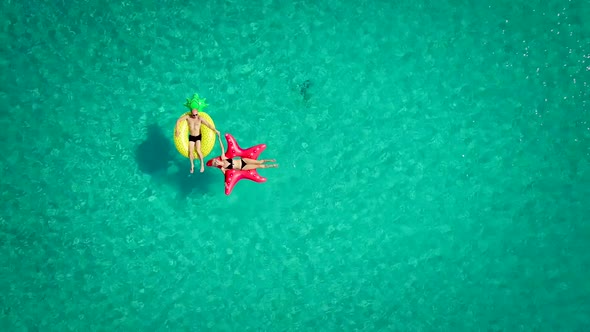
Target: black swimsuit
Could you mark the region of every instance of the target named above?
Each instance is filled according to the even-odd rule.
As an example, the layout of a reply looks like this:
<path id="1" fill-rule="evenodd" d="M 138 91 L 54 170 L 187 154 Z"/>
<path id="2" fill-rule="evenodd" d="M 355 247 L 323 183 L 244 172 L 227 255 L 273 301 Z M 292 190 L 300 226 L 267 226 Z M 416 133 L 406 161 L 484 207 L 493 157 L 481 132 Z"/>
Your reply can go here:
<path id="1" fill-rule="evenodd" d="M 233 169 L 233 159 L 224 159 L 227 160 L 229 164 L 226 168 L 227 169 Z M 242 159 L 241 158 L 242 164 L 242 168 L 240 169 L 242 169 L 246 166 L 246 162 Z"/>
<path id="2" fill-rule="evenodd" d="M 198 136 L 193 136 L 189 134 L 189 141 L 196 142 L 201 140 L 201 134 L 197 135 Z M 198 115 L 192 115 L 191 113 L 190 117 L 194 119 L 198 117 Z"/>

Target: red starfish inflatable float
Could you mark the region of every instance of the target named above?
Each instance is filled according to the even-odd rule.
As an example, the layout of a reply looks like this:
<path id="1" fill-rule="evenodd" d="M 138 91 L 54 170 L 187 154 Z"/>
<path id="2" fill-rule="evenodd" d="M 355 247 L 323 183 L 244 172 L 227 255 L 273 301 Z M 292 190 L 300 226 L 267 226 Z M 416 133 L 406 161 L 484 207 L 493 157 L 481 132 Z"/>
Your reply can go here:
<path id="1" fill-rule="evenodd" d="M 225 134 L 228 148 L 225 154 L 226 158 L 231 159 L 235 157 L 240 157 L 244 158 L 257 159 L 261 153 L 265 150 L 267 144 L 261 144 L 245 149 L 245 150 L 240 147 L 234 137 L 229 134 Z M 259 175 L 256 170 L 240 170 L 230 169 L 225 171 L 225 194 L 229 195 L 238 181 L 246 179 L 260 183 L 265 182 L 267 179 Z M 213 160 L 217 160 L 221 161 L 221 156 L 209 160 L 206 164 L 207 166 L 211 167 Z"/>

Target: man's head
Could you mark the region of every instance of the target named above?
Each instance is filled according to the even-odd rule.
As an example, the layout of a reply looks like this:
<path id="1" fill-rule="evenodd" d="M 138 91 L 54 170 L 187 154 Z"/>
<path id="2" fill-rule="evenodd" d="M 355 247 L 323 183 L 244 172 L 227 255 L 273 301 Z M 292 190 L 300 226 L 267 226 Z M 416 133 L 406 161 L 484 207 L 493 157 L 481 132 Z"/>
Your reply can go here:
<path id="1" fill-rule="evenodd" d="M 196 117 L 197 116 L 199 112 L 198 109 L 194 108 L 196 109 L 192 109 L 191 111 L 191 115 L 192 117 Z"/>

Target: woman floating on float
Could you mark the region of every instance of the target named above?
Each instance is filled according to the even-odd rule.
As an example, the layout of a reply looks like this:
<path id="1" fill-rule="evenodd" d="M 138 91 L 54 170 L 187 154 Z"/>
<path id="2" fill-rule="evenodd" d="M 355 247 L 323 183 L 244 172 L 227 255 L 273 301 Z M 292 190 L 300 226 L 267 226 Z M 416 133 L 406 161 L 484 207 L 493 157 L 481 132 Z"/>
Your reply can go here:
<path id="1" fill-rule="evenodd" d="M 266 178 L 262 177 L 257 173 L 257 169 L 262 168 L 277 168 L 278 164 L 265 164 L 269 162 L 275 162 L 275 159 L 262 160 L 258 160 L 259 155 L 265 150 L 267 144 L 261 144 L 245 149 L 241 148 L 233 136 L 229 134 L 225 134 L 228 146 L 228 150 L 225 154 L 223 144 L 221 144 L 222 155 L 208 161 L 206 166 L 219 168 L 225 174 L 225 194 L 229 195 L 238 181 L 245 179 L 260 183 L 265 182 Z"/>

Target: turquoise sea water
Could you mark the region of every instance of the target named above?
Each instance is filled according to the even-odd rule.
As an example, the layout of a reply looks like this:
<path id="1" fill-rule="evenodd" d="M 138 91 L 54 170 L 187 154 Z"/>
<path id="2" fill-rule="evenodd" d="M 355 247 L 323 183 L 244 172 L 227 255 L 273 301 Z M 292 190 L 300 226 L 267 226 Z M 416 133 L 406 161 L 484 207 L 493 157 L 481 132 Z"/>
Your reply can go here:
<path id="1" fill-rule="evenodd" d="M 271 1 L 206 1 L 189 4 L 179 1 L 6 1 L 0 5 L 0 151 L 0 331 L 587 331 L 590 327 L 590 22 L 590 4 L 587 0 L 555 1 Z M 230 196 L 224 196 L 222 173 L 208 167 L 204 174 L 189 174 L 189 162 L 175 151 L 171 135 L 186 98 L 197 92 L 208 100 L 208 111 L 221 131 L 233 134 L 242 148 L 266 142 L 265 158 L 276 158 L 280 168 L 259 171 L 268 183 L 239 182 Z"/>

